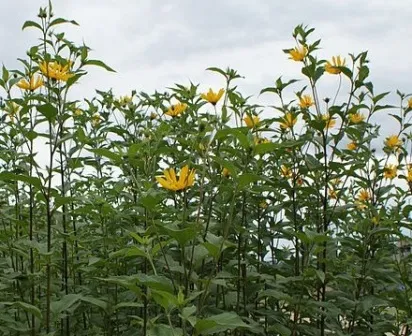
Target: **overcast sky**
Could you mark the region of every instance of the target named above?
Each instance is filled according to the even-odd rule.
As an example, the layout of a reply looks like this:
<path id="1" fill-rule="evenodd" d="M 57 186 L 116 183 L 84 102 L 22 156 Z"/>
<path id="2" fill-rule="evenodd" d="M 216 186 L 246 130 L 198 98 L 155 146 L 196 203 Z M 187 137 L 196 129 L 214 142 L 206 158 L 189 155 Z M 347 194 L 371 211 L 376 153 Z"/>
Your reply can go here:
<path id="1" fill-rule="evenodd" d="M 81 27 L 65 28 L 67 38 L 80 43 L 84 42 L 93 49 L 92 58 L 99 58 L 117 70 L 116 74 L 95 70 L 76 88 L 79 98 L 92 95 L 95 88 L 103 90 L 113 88 L 115 93 L 123 95 L 133 90 L 149 92 L 171 86 L 175 83 L 188 84 L 190 79 L 195 83 L 201 83 L 201 88 L 220 87 L 225 83 L 219 75 L 204 71 L 209 66 L 231 67 L 247 78 L 238 81 L 239 89 L 246 95 L 254 95 L 265 102 L 270 102 L 271 97 L 258 97 L 260 89 L 273 85 L 273 80 L 282 74 L 286 78 L 298 78 L 300 74 L 299 64 L 288 59 L 281 49 L 295 47 L 291 32 L 296 25 L 304 23 L 317 29 L 313 38 L 322 38 L 322 48 L 319 52 L 319 57 L 324 58 L 369 50 L 371 76 L 377 92 L 400 89 L 405 92 L 412 92 L 412 0 L 385 1 L 381 0 L 360 1 L 356 0 L 335 1 L 325 0 L 299 1 L 295 0 L 258 0 L 250 1 L 220 0 L 197 1 L 191 0 L 160 1 L 152 0 L 54 0 L 54 16 L 77 20 Z M 42 0 L 0 0 L 0 30 L 2 45 L 0 53 L 0 59 L 9 69 L 17 66 L 16 58 L 25 56 L 25 51 L 36 42 L 36 31 L 20 30 L 25 20 L 37 20 L 38 7 L 48 4 Z M 320 83 L 321 97 L 333 94 L 336 87 L 336 76 L 330 76 Z"/>

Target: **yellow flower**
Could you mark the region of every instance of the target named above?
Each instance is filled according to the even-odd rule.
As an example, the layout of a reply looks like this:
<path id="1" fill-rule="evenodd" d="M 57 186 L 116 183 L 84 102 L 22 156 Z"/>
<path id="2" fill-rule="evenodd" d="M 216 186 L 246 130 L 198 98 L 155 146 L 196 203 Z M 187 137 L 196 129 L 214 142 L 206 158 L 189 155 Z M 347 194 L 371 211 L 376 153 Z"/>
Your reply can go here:
<path id="1" fill-rule="evenodd" d="M 288 129 L 289 127 L 291 130 L 296 123 L 297 121 L 297 119 L 291 112 L 287 112 L 283 118 L 281 124 L 280 122 L 280 127 L 283 129 Z"/>
<path id="2" fill-rule="evenodd" d="M 341 73 L 341 69 L 338 67 L 344 67 L 345 65 L 345 59 L 340 57 L 341 56 L 333 56 L 332 58 L 332 62 L 327 61 L 325 67 L 325 71 L 331 74 L 339 74 Z"/>
<path id="3" fill-rule="evenodd" d="M 216 105 L 223 95 L 225 91 L 224 89 L 220 89 L 218 93 L 216 93 L 210 88 L 208 92 L 206 93 L 201 94 L 201 98 L 202 98 L 210 103 L 214 105 Z"/>
<path id="4" fill-rule="evenodd" d="M 83 112 L 81 109 L 77 108 L 74 110 L 74 115 L 76 116 L 80 116 L 84 113 Z"/>
<path id="5" fill-rule="evenodd" d="M 332 199 L 336 199 L 337 197 L 337 193 L 335 189 L 331 188 L 329 188 L 328 193 L 330 198 Z"/>
<path id="6" fill-rule="evenodd" d="M 406 178 L 408 182 L 412 182 L 412 167 L 410 166 L 408 166 L 407 171 L 407 176 Z"/>
<path id="7" fill-rule="evenodd" d="M 357 197 L 357 200 L 360 202 L 366 202 L 370 200 L 371 198 L 370 194 L 366 189 L 362 189 L 359 193 Z"/>
<path id="8" fill-rule="evenodd" d="M 222 172 L 222 176 L 227 177 L 231 176 L 230 175 L 230 171 L 226 168 L 223 168 Z"/>
<path id="9" fill-rule="evenodd" d="M 156 179 L 160 184 L 163 188 L 174 191 L 178 191 L 183 190 L 193 185 L 194 182 L 195 172 L 194 168 L 189 171 L 189 167 L 186 165 L 181 169 L 179 178 L 177 179 L 175 171 L 173 168 L 165 169 L 163 177 L 156 177 Z"/>
<path id="10" fill-rule="evenodd" d="M 412 109 L 412 96 L 410 99 L 409 97 L 408 104 L 408 108 Z"/>
<path id="11" fill-rule="evenodd" d="M 91 119 L 91 122 L 93 127 L 97 127 L 100 124 L 101 120 L 100 115 L 97 113 L 93 115 Z"/>
<path id="12" fill-rule="evenodd" d="M 299 98 L 299 106 L 302 108 L 308 108 L 315 104 L 314 103 L 311 96 L 309 95 L 304 95 L 300 97 Z"/>
<path id="13" fill-rule="evenodd" d="M 245 121 L 247 127 L 249 128 L 253 128 L 257 125 L 259 124 L 260 120 L 261 119 L 257 116 L 253 115 L 254 116 L 247 116 L 249 115 L 245 116 L 243 120 Z"/>
<path id="14" fill-rule="evenodd" d="M 69 61 L 66 65 L 62 66 L 60 63 L 56 62 L 43 62 L 43 63 L 39 65 L 39 67 L 41 71 L 45 76 L 49 78 L 66 82 L 69 79 L 75 75 L 69 72 L 69 67 L 71 66 L 71 62 Z"/>
<path id="15" fill-rule="evenodd" d="M 371 218 L 371 222 L 375 225 L 378 225 L 379 223 L 379 218 L 375 216 Z"/>
<path id="16" fill-rule="evenodd" d="M 397 166 L 392 164 L 390 164 L 384 167 L 384 177 L 387 179 L 394 179 L 397 175 Z"/>
<path id="17" fill-rule="evenodd" d="M 358 210 L 363 210 L 367 208 L 366 204 L 362 203 L 364 202 L 359 201 L 355 201 L 356 206 Z"/>
<path id="18" fill-rule="evenodd" d="M 21 79 L 16 85 L 20 88 L 24 90 L 34 91 L 35 90 L 40 87 L 44 85 L 43 79 L 39 76 L 37 76 L 37 79 L 33 74 L 28 82 L 26 79 Z"/>
<path id="19" fill-rule="evenodd" d="M 124 107 L 132 102 L 132 97 L 125 95 L 127 96 L 120 96 L 118 100 L 119 104 L 123 107 Z"/>
<path id="20" fill-rule="evenodd" d="M 5 107 L 5 111 L 7 112 L 9 117 L 13 123 L 16 116 L 16 115 L 19 111 L 20 110 L 20 106 L 14 102 L 10 101 L 8 101 Z"/>
<path id="21" fill-rule="evenodd" d="M 292 170 L 288 167 L 284 165 L 281 165 L 281 172 L 280 170 L 281 175 L 287 178 L 291 178 L 293 175 Z"/>
<path id="22" fill-rule="evenodd" d="M 397 135 L 392 135 L 388 137 L 387 137 L 385 141 L 385 145 L 391 149 L 395 149 L 402 145 L 402 142 Z"/>
<path id="23" fill-rule="evenodd" d="M 256 136 L 255 135 L 254 140 L 255 145 L 261 144 L 270 143 L 270 140 L 266 138 L 261 138 Z"/>
<path id="24" fill-rule="evenodd" d="M 324 120 L 326 122 L 325 129 L 329 129 L 334 127 L 336 125 L 336 121 L 334 117 L 333 119 L 329 114 L 323 114 L 322 116 L 322 120 Z"/>
<path id="25" fill-rule="evenodd" d="M 262 201 L 259 203 L 259 207 L 262 209 L 266 209 L 268 206 L 267 202 L 266 201 Z"/>
<path id="26" fill-rule="evenodd" d="M 356 124 L 360 123 L 360 122 L 364 121 L 365 117 L 364 115 L 359 112 L 353 114 L 349 114 L 349 118 L 351 123 Z"/>
<path id="27" fill-rule="evenodd" d="M 356 149 L 357 148 L 357 144 L 355 142 L 351 142 L 347 144 L 347 149 L 352 151 Z"/>
<path id="28" fill-rule="evenodd" d="M 292 49 L 289 52 L 290 57 L 288 58 L 291 59 L 295 61 L 303 61 L 303 60 L 307 54 L 308 51 L 306 47 L 304 46 L 299 46 Z"/>
<path id="29" fill-rule="evenodd" d="M 170 106 L 170 108 L 164 113 L 167 115 L 173 117 L 175 117 L 179 115 L 185 111 L 187 107 L 187 104 L 178 102 L 180 103 L 178 103 Z"/>
<path id="30" fill-rule="evenodd" d="M 340 178 L 336 178 L 332 180 L 331 179 L 331 184 L 335 186 L 337 186 L 341 184 L 342 182 Z"/>

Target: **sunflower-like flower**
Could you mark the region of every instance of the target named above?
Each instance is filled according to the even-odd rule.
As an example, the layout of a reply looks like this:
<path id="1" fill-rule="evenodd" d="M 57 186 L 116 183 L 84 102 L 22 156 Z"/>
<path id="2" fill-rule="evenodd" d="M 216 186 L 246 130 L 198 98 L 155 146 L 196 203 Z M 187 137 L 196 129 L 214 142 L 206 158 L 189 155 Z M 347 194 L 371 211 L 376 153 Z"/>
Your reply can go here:
<path id="1" fill-rule="evenodd" d="M 308 49 L 304 46 L 298 46 L 293 49 L 289 50 L 289 53 L 290 57 L 288 58 L 298 62 L 304 61 L 303 60 L 306 56 L 308 52 Z"/>
<path id="2" fill-rule="evenodd" d="M 368 190 L 364 189 L 362 189 L 359 193 L 357 197 L 357 201 L 362 202 L 366 202 L 370 200 L 371 198 L 371 196 Z"/>
<path id="3" fill-rule="evenodd" d="M 178 103 L 173 105 L 172 104 L 169 108 L 165 113 L 167 115 L 172 117 L 176 117 L 183 113 L 187 108 L 187 104 L 178 102 L 180 103 Z"/>
<path id="4" fill-rule="evenodd" d="M 79 108 L 76 108 L 73 113 L 75 117 L 76 116 L 78 117 L 82 115 L 83 115 L 83 110 Z"/>
<path id="5" fill-rule="evenodd" d="M 247 115 L 243 119 L 246 124 L 247 127 L 251 129 L 258 125 L 260 121 L 260 118 L 258 116 L 254 115 L 251 116 Z"/>
<path id="6" fill-rule="evenodd" d="M 387 137 L 385 141 L 385 145 L 390 149 L 395 149 L 399 148 L 402 144 L 402 142 L 399 138 L 398 135 L 392 135 L 388 137 Z"/>
<path id="7" fill-rule="evenodd" d="M 359 210 L 363 210 L 367 208 L 367 205 L 365 203 L 358 200 L 356 200 L 355 203 L 357 209 Z"/>
<path id="8" fill-rule="evenodd" d="M 412 181 L 412 165 L 408 165 L 407 170 L 407 174 L 406 178 L 409 183 L 411 183 Z"/>
<path id="9" fill-rule="evenodd" d="M 256 145 L 268 143 L 270 143 L 270 140 L 266 138 L 262 137 L 255 136 L 254 139 L 255 146 Z"/>
<path id="10" fill-rule="evenodd" d="M 280 172 L 283 177 L 287 178 L 291 178 L 293 176 L 293 172 L 292 172 L 291 168 L 288 167 L 284 165 L 281 165 L 281 167 Z"/>
<path id="11" fill-rule="evenodd" d="M 223 168 L 222 172 L 222 176 L 227 177 L 231 176 L 230 175 L 230 173 L 229 169 L 225 168 Z"/>
<path id="12" fill-rule="evenodd" d="M 328 114 L 323 114 L 322 116 L 322 120 L 326 122 L 325 129 L 329 129 L 333 128 L 336 124 L 336 122 L 335 118 L 333 118 Z"/>
<path id="13" fill-rule="evenodd" d="M 356 149 L 357 148 L 357 144 L 355 142 L 352 142 L 348 143 L 346 147 L 347 147 L 348 150 L 352 151 Z"/>
<path id="14" fill-rule="evenodd" d="M 118 102 L 121 105 L 119 106 L 125 107 L 132 102 L 132 97 L 125 95 L 126 96 L 121 96 L 119 97 Z"/>
<path id="15" fill-rule="evenodd" d="M 311 96 L 309 95 L 304 95 L 300 97 L 299 98 L 299 106 L 304 109 L 307 108 L 308 108 L 314 105 L 314 102 Z"/>
<path id="16" fill-rule="evenodd" d="M 201 94 L 201 98 L 207 101 L 213 105 L 216 105 L 223 95 L 225 91 L 224 89 L 221 89 L 216 93 L 210 88 L 208 92 L 206 93 Z"/>
<path id="17" fill-rule="evenodd" d="M 181 169 L 179 178 L 176 177 L 175 171 L 173 168 L 165 169 L 164 172 L 164 176 L 160 177 L 156 177 L 156 179 L 160 184 L 164 188 L 173 191 L 180 191 L 185 189 L 193 185 L 194 181 L 195 173 L 195 169 L 189 170 L 188 164 Z"/>
<path id="18" fill-rule="evenodd" d="M 69 79 L 75 75 L 71 73 L 70 73 L 69 69 L 71 65 L 71 64 L 70 60 L 64 66 L 57 62 L 44 62 L 39 65 L 40 70 L 46 77 L 57 80 L 66 82 Z"/>
<path id="19" fill-rule="evenodd" d="M 91 122 L 93 127 L 97 127 L 101 122 L 101 118 L 99 114 L 98 113 L 94 114 L 91 118 Z"/>
<path id="20" fill-rule="evenodd" d="M 384 178 L 393 180 L 397 175 L 397 166 L 393 164 L 390 164 L 384 167 L 383 175 L 384 173 Z"/>
<path id="21" fill-rule="evenodd" d="M 31 75 L 30 80 L 28 81 L 25 79 L 24 78 L 19 81 L 16 85 L 20 88 L 24 90 L 33 91 L 40 87 L 44 85 L 44 83 L 42 78 L 43 77 Z"/>
<path id="22" fill-rule="evenodd" d="M 334 178 L 336 179 L 331 180 L 331 184 L 334 186 L 339 186 L 342 182 L 343 181 L 339 178 Z"/>
<path id="23" fill-rule="evenodd" d="M 365 117 L 362 113 L 359 112 L 355 113 L 349 114 L 349 119 L 352 124 L 357 124 L 362 122 L 363 120 L 364 122 Z"/>
<path id="24" fill-rule="evenodd" d="M 8 101 L 6 104 L 5 109 L 3 109 L 7 112 L 11 122 L 14 122 L 16 116 L 20 110 L 21 106 L 12 101 Z"/>
<path id="25" fill-rule="evenodd" d="M 331 74 L 339 74 L 343 71 L 339 68 L 341 67 L 344 67 L 346 62 L 345 58 L 341 58 L 341 56 L 333 56 L 331 62 L 327 61 L 325 67 L 325 71 Z"/>
<path id="26" fill-rule="evenodd" d="M 287 112 L 280 123 L 280 127 L 283 129 L 292 129 L 296 123 L 297 122 L 297 118 L 291 112 Z"/>

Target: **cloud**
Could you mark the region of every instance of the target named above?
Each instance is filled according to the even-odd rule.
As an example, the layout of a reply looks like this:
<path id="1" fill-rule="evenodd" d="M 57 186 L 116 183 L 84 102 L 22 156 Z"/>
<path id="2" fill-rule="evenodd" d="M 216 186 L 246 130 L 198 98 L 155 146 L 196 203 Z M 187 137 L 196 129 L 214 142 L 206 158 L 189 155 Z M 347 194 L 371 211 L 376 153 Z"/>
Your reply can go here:
<path id="1" fill-rule="evenodd" d="M 292 0 L 285 2 L 260 0 L 252 1 L 236 0 L 195 2 L 190 0 L 170 1 L 89 0 L 53 1 L 55 15 L 78 21 L 81 27 L 65 27 L 66 37 L 79 43 L 83 41 L 93 49 L 92 56 L 103 60 L 119 72 L 115 75 L 98 70 L 91 70 L 90 76 L 76 92 L 91 95 L 95 87 L 103 89 L 113 88 L 120 93 L 134 89 L 142 90 L 167 87 L 176 82 L 185 81 L 202 82 L 205 86 L 221 84 L 220 78 L 204 71 L 207 66 L 229 66 L 238 70 L 247 79 L 242 84 L 248 94 L 257 94 L 261 88 L 272 84 L 274 79 L 282 74 L 287 78 L 298 76 L 300 71 L 297 64 L 288 60 L 282 49 L 293 47 L 292 29 L 299 23 L 304 23 L 316 28 L 313 39 L 322 38 L 322 48 L 319 52 L 319 57 L 328 58 L 334 55 L 369 50 L 371 76 L 378 91 L 392 90 L 399 88 L 405 91 L 412 90 L 412 81 L 407 71 L 412 68 L 411 48 L 406 39 L 412 28 L 412 9 L 406 1 L 388 2 L 379 0 L 334 2 L 323 0 L 302 1 Z M 46 5 L 46 1 L 20 0 L 0 3 L 0 36 L 7 48 L 3 47 L 2 60 L 8 65 L 17 66 L 16 57 L 24 57 L 25 50 L 39 37 L 34 31 L 20 31 L 23 21 L 36 18 L 38 7 Z M 325 97 L 332 90 L 325 84 Z"/>

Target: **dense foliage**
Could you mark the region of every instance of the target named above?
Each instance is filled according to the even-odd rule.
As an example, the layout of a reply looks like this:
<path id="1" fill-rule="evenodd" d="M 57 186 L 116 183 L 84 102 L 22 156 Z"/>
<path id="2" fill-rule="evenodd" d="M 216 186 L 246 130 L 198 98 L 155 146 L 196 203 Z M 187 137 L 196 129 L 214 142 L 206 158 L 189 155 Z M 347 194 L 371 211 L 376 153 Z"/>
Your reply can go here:
<path id="1" fill-rule="evenodd" d="M 176 85 L 165 93 L 132 92 L 130 96 L 115 97 L 112 92 L 97 91 L 93 100 L 71 100 L 70 90 L 80 83 L 91 65 L 114 71 L 101 61 L 89 58 L 89 47 L 71 42 L 56 28 L 77 22 L 54 17 L 51 6 L 40 9 L 37 21 L 27 21 L 22 27 L 37 30 L 41 42 L 30 49 L 17 70 L 3 68 L 0 82 L 3 92 L 0 144 L 0 221 L 0 335 L 323 335 L 409 335 L 412 315 L 411 268 L 409 245 L 412 175 L 409 123 L 412 99 L 398 91 L 399 107 L 382 104 L 387 93 L 375 93 L 369 75 L 367 53 L 321 60 L 315 55 L 321 41 L 310 41 L 311 29 L 299 25 L 293 32 L 296 46 L 284 52 L 302 71 L 301 81 L 278 78 L 273 87 L 264 88 L 260 94 L 272 96 L 275 106 L 265 107 L 253 104 L 238 91 L 235 83 L 242 78 L 235 70 L 208 69 L 225 78 L 226 86 L 199 93 L 199 85 Z M 398 126 L 387 139 L 380 137 L 374 115 L 390 112 Z M 334 78 L 339 88 L 334 98 L 320 100 L 317 87 L 324 77 Z M 348 94 L 338 93 L 342 84 L 349 88 Z"/>

